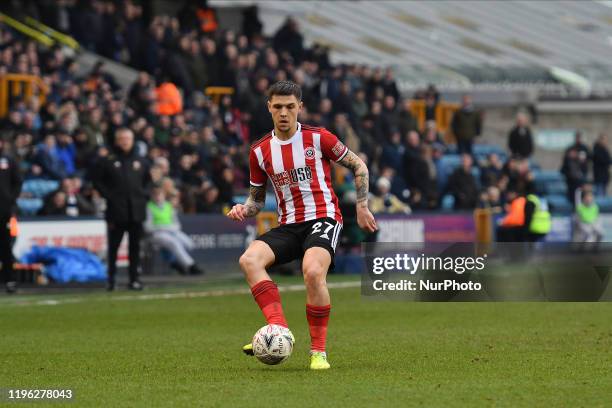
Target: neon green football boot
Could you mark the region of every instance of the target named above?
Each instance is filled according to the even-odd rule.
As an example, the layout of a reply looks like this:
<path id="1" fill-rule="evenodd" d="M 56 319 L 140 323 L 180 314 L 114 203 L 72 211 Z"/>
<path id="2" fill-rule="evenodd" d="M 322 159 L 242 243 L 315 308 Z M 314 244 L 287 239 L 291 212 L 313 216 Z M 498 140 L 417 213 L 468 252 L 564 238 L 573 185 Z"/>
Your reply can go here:
<path id="1" fill-rule="evenodd" d="M 326 352 L 315 351 L 311 351 L 311 355 L 310 368 L 312 370 L 325 370 L 330 368 L 330 364 L 327 360 Z"/>
<path id="2" fill-rule="evenodd" d="M 247 343 L 249 344 L 244 345 L 242 349 L 243 353 L 249 356 L 253 356 L 254 354 L 252 343 Z"/>

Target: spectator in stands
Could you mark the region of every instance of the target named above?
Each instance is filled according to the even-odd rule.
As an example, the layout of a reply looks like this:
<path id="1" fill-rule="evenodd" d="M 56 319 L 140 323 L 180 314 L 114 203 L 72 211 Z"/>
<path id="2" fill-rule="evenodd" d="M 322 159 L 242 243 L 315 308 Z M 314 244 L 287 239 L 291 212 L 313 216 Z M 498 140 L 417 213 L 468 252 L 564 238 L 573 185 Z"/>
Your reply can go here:
<path id="1" fill-rule="evenodd" d="M 380 162 L 386 164 L 384 165 L 390 167 L 397 173 L 402 172 L 403 158 L 406 148 L 401 142 L 401 136 L 399 131 L 394 131 L 390 136 L 389 142 L 385 143 L 383 146 L 381 155 Z"/>
<path id="2" fill-rule="evenodd" d="M 574 146 L 569 148 L 566 152 L 561 170 L 561 172 L 564 176 L 567 184 L 567 195 L 569 202 L 573 202 L 576 190 L 582 186 L 586 182 L 587 176 L 587 155 L 583 150 L 579 150 L 579 147 Z"/>
<path id="3" fill-rule="evenodd" d="M 501 197 L 500 190 L 497 186 L 491 185 L 481 192 L 480 199 L 479 208 L 485 208 L 490 209 L 493 214 L 499 214 L 502 210 Z"/>
<path id="4" fill-rule="evenodd" d="M 608 138 L 605 133 L 601 133 L 598 138 L 593 147 L 593 178 L 595 191 L 595 195 L 601 197 L 605 196 L 607 193 L 607 188 L 610 177 L 610 166 L 612 162 L 608 146 Z"/>
<path id="5" fill-rule="evenodd" d="M 485 164 L 481 166 L 481 183 L 483 187 L 497 186 L 499 182 L 503 175 L 503 171 L 504 165 L 501 161 L 496 153 L 491 153 L 487 156 L 487 160 Z"/>
<path id="6" fill-rule="evenodd" d="M 472 146 L 475 138 L 481 134 L 482 120 L 481 112 L 475 109 L 471 96 L 467 94 L 463 96 L 461 108 L 455 113 L 451 122 L 451 128 L 456 139 L 459 153 L 463 153 L 472 154 Z"/>
<path id="7" fill-rule="evenodd" d="M 434 149 L 442 151 L 446 151 L 446 145 L 443 139 L 441 134 L 438 132 L 437 127 L 435 120 L 428 120 L 425 124 L 425 129 L 423 138 L 423 142 L 430 145 Z"/>
<path id="8" fill-rule="evenodd" d="M 64 165 L 57 148 L 56 139 L 53 134 L 47 134 L 41 143 L 36 146 L 35 151 L 32 169 L 31 167 L 32 176 L 38 177 L 49 178 L 59 180 L 63 179 L 66 175 L 66 171 Z"/>
<path id="9" fill-rule="evenodd" d="M 57 146 L 56 148 L 57 154 L 62 163 L 65 175 L 69 177 L 75 173 L 76 169 L 75 163 L 76 157 L 76 149 L 74 145 L 72 137 L 67 132 L 59 130 L 57 136 Z"/>
<path id="10" fill-rule="evenodd" d="M 410 214 L 411 210 L 409 206 L 397 198 L 394 194 L 390 193 L 391 185 L 390 180 L 385 177 L 379 177 L 376 182 L 377 194 L 370 198 L 369 207 L 373 214 L 379 214 L 383 213 L 390 214 Z"/>
<path id="11" fill-rule="evenodd" d="M 138 75 L 138 79 L 132 86 L 129 92 L 128 99 L 128 103 L 130 107 L 135 110 L 136 114 L 143 116 L 148 114 L 151 105 L 155 100 L 156 94 L 154 91 L 154 86 L 148 73 L 142 70 Z"/>
<path id="12" fill-rule="evenodd" d="M 575 215 L 575 227 L 576 231 L 573 239 L 577 242 L 589 243 L 594 242 L 599 243 L 603 238 L 604 231 L 599 218 L 599 209 L 598 205 L 594 200 L 594 196 L 590 186 L 586 185 L 576 190 L 575 203 L 576 214 Z"/>
<path id="13" fill-rule="evenodd" d="M 146 207 L 150 177 L 149 169 L 145 160 L 137 156 L 134 147 L 134 136 L 132 131 L 126 128 L 122 128 L 116 131 L 114 151 L 106 157 L 101 159 L 93 176 L 95 187 L 107 201 L 106 217 L 108 230 L 108 284 L 107 289 L 111 291 L 115 289 L 116 262 L 118 249 L 125 232 L 129 233 L 129 272 L 130 282 L 128 288 L 132 290 L 142 290 L 142 285 L 138 278 L 140 263 L 140 241 L 142 233 L 142 225 L 146 215 Z"/>
<path id="14" fill-rule="evenodd" d="M 144 229 L 152 243 L 170 252 L 174 259 L 172 266 L 183 274 L 202 274 L 203 272 L 195 262 L 190 253 L 195 247 L 194 241 L 181 231 L 181 225 L 176 212 L 170 201 L 166 200 L 164 191 L 161 187 L 153 188 L 151 200 L 147 204 L 147 216 L 144 225 Z"/>
<path id="15" fill-rule="evenodd" d="M 281 55 L 285 54 L 290 57 L 294 63 L 300 64 L 304 51 L 303 42 L 303 38 L 299 30 L 298 24 L 295 19 L 289 17 L 276 33 L 273 39 L 273 47 L 276 52 Z"/>
<path id="16" fill-rule="evenodd" d="M 365 117 L 368 112 L 368 105 L 366 101 L 366 95 L 363 89 L 356 90 L 352 99 L 351 111 L 353 112 L 354 118 L 354 123 L 357 123 Z"/>
<path id="17" fill-rule="evenodd" d="M 508 146 L 513 157 L 515 157 L 527 159 L 533 154 L 533 141 L 531 129 L 530 129 L 527 115 L 523 112 L 518 112 L 516 119 L 516 124 L 510 131 L 508 139 Z"/>
<path id="18" fill-rule="evenodd" d="M 436 166 L 433 160 L 433 148 L 427 144 L 422 144 L 420 147 L 419 155 L 414 158 L 411 168 L 412 173 L 411 180 L 408 184 L 411 192 L 410 201 L 412 208 L 421 209 L 434 209 L 438 207 L 437 180 L 437 171 Z"/>
<path id="19" fill-rule="evenodd" d="M 576 150 L 581 156 L 584 155 L 586 159 L 590 159 L 590 152 L 588 146 L 584 142 L 582 132 L 578 129 L 575 134 L 575 139 L 573 144 L 566 149 L 566 153 L 572 149 Z M 585 166 L 585 172 L 587 171 Z"/>
<path id="20" fill-rule="evenodd" d="M 243 9 L 242 14 L 242 32 L 247 38 L 250 42 L 256 34 L 257 36 L 262 34 L 263 25 L 259 18 L 258 9 L 257 5 L 253 5 Z"/>
<path id="21" fill-rule="evenodd" d="M 7 293 L 14 293 L 16 290 L 16 285 L 13 274 L 13 259 L 10 226 L 10 220 L 15 212 L 15 208 L 16 202 L 21 190 L 22 180 L 17 163 L 9 156 L 5 152 L 5 140 L 0 136 L 0 261 L 2 269 L 0 276 L 0 280 L 5 286 Z"/>
<path id="22" fill-rule="evenodd" d="M 400 132 L 404 135 L 413 130 L 417 130 L 417 124 L 415 119 L 412 114 L 411 107 L 411 102 L 409 99 L 405 99 L 402 103 L 401 108 L 397 115 L 397 121 Z"/>
<path id="23" fill-rule="evenodd" d="M 81 181 L 77 176 L 73 178 L 67 178 L 63 179 L 59 189 L 49 194 L 46 198 L 43 206 L 38 213 L 40 215 L 60 215 L 73 217 L 77 217 L 83 215 L 92 215 L 96 212 L 94 206 L 91 202 L 87 201 L 80 191 Z"/>
<path id="24" fill-rule="evenodd" d="M 334 124 L 328 129 L 333 133 L 352 151 L 357 152 L 361 151 L 360 140 L 355 131 L 348 120 L 348 115 L 340 113 L 334 116 Z"/>
<path id="25" fill-rule="evenodd" d="M 462 161 L 460 166 L 452 173 L 448 180 L 447 187 L 447 191 L 452 194 L 455 200 L 454 205 L 454 209 L 459 210 L 467 210 L 476 208 L 479 197 L 476 181 L 471 171 L 473 162 L 471 155 L 467 153 L 463 153 L 461 157 Z"/>
<path id="26" fill-rule="evenodd" d="M 506 185 L 506 188 L 517 191 L 521 195 L 525 195 L 532 191 L 533 191 L 534 180 L 534 176 L 530 169 L 528 160 L 513 158 L 508 161 L 504 167 L 502 176 L 505 180 L 501 184 Z M 499 181 L 497 185 L 501 185 Z"/>

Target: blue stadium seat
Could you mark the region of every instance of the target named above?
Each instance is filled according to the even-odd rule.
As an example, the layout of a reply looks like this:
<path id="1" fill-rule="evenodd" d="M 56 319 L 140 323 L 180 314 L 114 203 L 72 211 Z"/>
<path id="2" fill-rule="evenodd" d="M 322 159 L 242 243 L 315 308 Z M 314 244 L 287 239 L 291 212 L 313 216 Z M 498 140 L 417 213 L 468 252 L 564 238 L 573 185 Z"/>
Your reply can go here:
<path id="1" fill-rule="evenodd" d="M 40 198 L 19 198 L 17 201 L 19 212 L 23 215 L 34 215 L 42 208 L 43 204 L 43 200 Z"/>
<path id="2" fill-rule="evenodd" d="M 55 180 L 39 179 L 32 179 L 26 180 L 23 184 L 22 191 L 30 194 L 35 198 L 42 198 L 51 192 L 56 191 L 59 187 L 59 182 Z"/>
<path id="3" fill-rule="evenodd" d="M 567 193 L 567 183 L 564 181 L 557 180 L 553 181 L 545 182 L 544 187 L 545 193 L 551 195 L 566 195 Z"/>
<path id="4" fill-rule="evenodd" d="M 448 178 L 457 166 L 458 167 L 461 163 L 461 156 L 454 154 L 448 154 L 442 156 L 436 163 L 437 176 L 438 182 L 438 187 L 440 191 L 444 190 L 446 186 Z"/>
<path id="5" fill-rule="evenodd" d="M 455 201 L 454 196 L 450 195 L 451 194 L 447 194 L 442 197 L 441 204 L 441 209 L 445 211 L 453 210 Z"/>
<path id="6" fill-rule="evenodd" d="M 500 156 L 506 154 L 505 150 L 501 147 L 497 145 L 483 144 L 474 144 L 472 150 L 473 154 L 476 156 L 486 156 L 492 153 L 496 153 Z"/>
<path id="7" fill-rule="evenodd" d="M 566 182 L 563 175 L 558 170 L 533 170 L 535 187 L 537 194 L 565 194 L 567 190 Z"/>
<path id="8" fill-rule="evenodd" d="M 607 196 L 605 197 L 597 197 L 595 200 L 599 207 L 600 212 L 605 213 L 612 213 L 612 198 L 611 196 Z"/>
<path id="9" fill-rule="evenodd" d="M 572 212 L 573 208 L 571 204 L 565 195 L 552 194 L 550 195 L 546 195 L 545 198 L 549 206 L 551 213 L 560 214 L 568 214 Z"/>

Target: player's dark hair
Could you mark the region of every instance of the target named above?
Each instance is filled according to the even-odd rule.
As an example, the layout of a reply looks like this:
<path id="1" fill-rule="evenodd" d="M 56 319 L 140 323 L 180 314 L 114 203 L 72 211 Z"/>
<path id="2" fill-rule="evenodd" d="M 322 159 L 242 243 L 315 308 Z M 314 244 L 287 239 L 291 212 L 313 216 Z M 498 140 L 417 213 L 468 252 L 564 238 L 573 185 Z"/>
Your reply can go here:
<path id="1" fill-rule="evenodd" d="M 291 81 L 279 81 L 270 86 L 267 92 L 268 100 L 271 100 L 274 95 L 287 96 L 294 95 L 298 101 L 302 101 L 302 92 L 301 87 L 297 84 Z"/>

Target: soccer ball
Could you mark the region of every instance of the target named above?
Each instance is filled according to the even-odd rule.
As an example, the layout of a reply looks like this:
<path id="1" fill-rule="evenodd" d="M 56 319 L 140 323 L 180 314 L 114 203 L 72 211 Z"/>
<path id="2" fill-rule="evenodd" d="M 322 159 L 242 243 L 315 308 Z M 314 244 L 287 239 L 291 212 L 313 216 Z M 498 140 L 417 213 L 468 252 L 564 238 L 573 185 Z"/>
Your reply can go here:
<path id="1" fill-rule="evenodd" d="M 289 329 L 279 325 L 267 325 L 258 330 L 253 337 L 252 343 L 254 355 L 264 364 L 273 365 L 279 364 L 286 360 L 291 354 L 293 349 L 294 337 Z"/>

